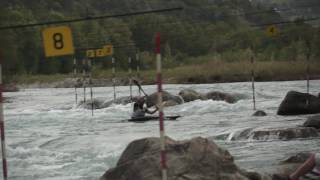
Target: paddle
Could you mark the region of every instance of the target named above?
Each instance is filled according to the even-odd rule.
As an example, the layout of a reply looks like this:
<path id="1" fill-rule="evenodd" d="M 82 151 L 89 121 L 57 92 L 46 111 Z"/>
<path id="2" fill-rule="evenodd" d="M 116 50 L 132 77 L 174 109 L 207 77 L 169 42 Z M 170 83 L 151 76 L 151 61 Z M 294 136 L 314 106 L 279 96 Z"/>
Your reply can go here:
<path id="1" fill-rule="evenodd" d="M 147 95 L 144 90 L 143 90 L 141 86 L 137 80 L 133 79 L 133 83 L 138 86 L 138 87 L 144 94 L 144 95 L 148 97 L 148 93 Z"/>

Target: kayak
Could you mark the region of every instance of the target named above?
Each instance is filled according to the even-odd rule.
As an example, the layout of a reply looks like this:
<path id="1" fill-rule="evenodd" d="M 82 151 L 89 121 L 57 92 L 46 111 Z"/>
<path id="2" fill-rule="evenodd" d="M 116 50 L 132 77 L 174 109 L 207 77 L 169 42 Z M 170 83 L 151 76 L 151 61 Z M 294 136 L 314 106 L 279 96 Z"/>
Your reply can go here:
<path id="1" fill-rule="evenodd" d="M 143 116 L 145 117 L 141 117 L 128 119 L 129 122 L 141 122 L 152 121 L 152 120 L 154 121 L 159 119 L 159 117 L 157 116 Z M 180 117 L 182 116 L 166 116 L 165 115 L 164 120 L 175 120 Z"/>

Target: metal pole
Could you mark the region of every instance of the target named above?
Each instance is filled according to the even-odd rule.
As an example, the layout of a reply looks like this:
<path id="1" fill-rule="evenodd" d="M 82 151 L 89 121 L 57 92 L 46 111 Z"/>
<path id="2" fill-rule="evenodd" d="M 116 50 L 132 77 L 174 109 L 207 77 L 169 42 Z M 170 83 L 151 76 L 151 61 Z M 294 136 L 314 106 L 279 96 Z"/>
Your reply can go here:
<path id="1" fill-rule="evenodd" d="M 256 106 L 255 93 L 255 78 L 254 67 L 255 69 L 254 64 L 255 66 L 254 62 L 254 58 L 252 54 L 251 58 L 251 62 L 252 66 L 251 73 L 252 89 L 253 103 L 253 110 L 256 110 Z"/>
<path id="2" fill-rule="evenodd" d="M 3 175 L 3 179 L 6 180 L 8 179 L 7 167 L 6 154 L 5 136 L 4 118 L 3 111 L 3 92 L 2 75 L 2 60 L 1 51 L 0 53 L 0 123 L 1 137 L 1 141 L 2 159 Z"/>
<path id="3" fill-rule="evenodd" d="M 311 42 L 307 41 L 307 49 L 308 47 L 307 54 L 307 66 L 306 70 L 307 86 L 307 92 L 309 95 L 310 89 L 310 66 L 309 62 L 310 63 L 311 47 L 310 43 Z"/>
<path id="4" fill-rule="evenodd" d="M 162 81 L 161 62 L 160 43 L 160 33 L 157 33 L 156 38 L 156 55 L 157 71 L 157 75 L 158 95 L 158 99 L 159 117 L 159 121 L 160 137 L 160 141 L 161 151 L 160 149 L 161 164 L 162 180 L 167 180 L 167 165 L 166 161 L 165 144 L 165 140 L 164 121 L 164 117 L 162 101 Z"/>
<path id="5" fill-rule="evenodd" d="M 115 80 L 115 59 L 116 58 L 112 57 L 112 73 L 113 77 L 112 75 L 113 88 L 114 96 L 114 101 L 116 98 L 116 89 L 115 85 L 116 87 Z"/>
<path id="6" fill-rule="evenodd" d="M 83 90 L 84 102 L 86 102 L 86 60 L 84 57 L 83 62 Z"/>
<path id="7" fill-rule="evenodd" d="M 140 63 L 139 54 L 137 51 L 136 55 L 137 69 L 136 68 L 137 72 L 137 78 L 140 82 Z M 141 90 L 142 89 L 138 88 L 139 96 L 141 96 Z"/>
<path id="8" fill-rule="evenodd" d="M 91 99 L 91 103 L 92 117 L 93 115 L 94 109 L 93 94 L 93 90 L 92 85 L 93 87 L 92 82 L 92 59 L 88 59 L 88 64 L 89 78 L 90 94 Z"/>
<path id="9" fill-rule="evenodd" d="M 77 105 L 77 69 L 76 62 L 76 58 L 74 58 L 73 60 L 73 64 L 74 68 L 73 66 L 74 76 L 75 80 L 76 80 L 74 88 L 75 90 L 75 101 Z"/>
<path id="10" fill-rule="evenodd" d="M 132 101 L 132 68 L 131 63 L 132 61 L 130 56 L 128 59 L 128 64 L 129 68 L 128 66 L 129 72 L 129 81 L 130 93 L 130 97 Z"/>

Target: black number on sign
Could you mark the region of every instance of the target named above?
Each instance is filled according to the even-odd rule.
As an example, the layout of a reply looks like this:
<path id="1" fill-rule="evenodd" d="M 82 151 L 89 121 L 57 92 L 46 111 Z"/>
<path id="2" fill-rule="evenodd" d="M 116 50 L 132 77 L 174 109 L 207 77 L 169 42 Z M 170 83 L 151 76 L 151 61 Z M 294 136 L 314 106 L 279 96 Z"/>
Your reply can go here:
<path id="1" fill-rule="evenodd" d="M 53 35 L 54 45 L 55 49 L 63 49 L 64 45 L 63 40 L 63 35 L 60 33 L 56 33 L 54 34 Z"/>

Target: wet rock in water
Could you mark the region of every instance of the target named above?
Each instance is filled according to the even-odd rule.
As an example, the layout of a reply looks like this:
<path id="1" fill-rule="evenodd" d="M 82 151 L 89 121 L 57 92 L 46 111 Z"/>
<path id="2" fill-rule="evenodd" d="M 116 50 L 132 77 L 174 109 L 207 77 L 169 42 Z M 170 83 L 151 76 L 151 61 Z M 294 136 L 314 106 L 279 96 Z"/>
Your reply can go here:
<path id="1" fill-rule="evenodd" d="M 3 92 L 15 92 L 19 91 L 19 88 L 14 84 L 5 84 L 4 87 Z"/>
<path id="2" fill-rule="evenodd" d="M 184 102 L 182 98 L 183 97 L 173 95 L 166 91 L 163 91 L 162 99 L 164 101 L 162 102 L 171 101 L 171 102 L 166 103 L 165 106 L 175 105 L 182 104 Z M 156 93 L 152 93 L 154 94 L 149 95 L 146 100 L 146 103 L 147 107 L 151 107 L 156 105 L 158 102 L 158 94 Z"/>
<path id="3" fill-rule="evenodd" d="M 255 112 L 252 116 L 267 116 L 266 112 L 262 111 L 263 110 L 259 110 Z"/>
<path id="4" fill-rule="evenodd" d="M 208 92 L 204 97 L 207 99 L 210 99 L 216 101 L 224 101 L 228 103 L 235 103 L 237 102 L 236 98 L 231 95 L 231 94 L 215 91 L 210 91 L 212 92 Z"/>
<path id="5" fill-rule="evenodd" d="M 294 91 L 289 91 L 283 101 L 281 103 L 277 113 L 279 115 L 292 115 L 307 114 L 311 114 L 320 113 L 320 98 L 317 97 L 306 93 L 302 93 Z"/>
<path id="6" fill-rule="evenodd" d="M 257 130 L 252 132 L 252 136 L 251 134 L 252 139 L 259 140 L 279 139 L 280 140 L 289 140 L 299 138 L 303 138 L 318 137 L 319 135 L 318 131 L 314 128 L 310 127 L 294 127 L 296 128 L 277 129 Z"/>
<path id="7" fill-rule="evenodd" d="M 128 104 L 132 102 L 136 102 L 138 98 L 139 97 L 132 97 L 132 100 L 130 96 L 124 96 L 126 97 L 121 97 L 117 98 L 114 100 L 109 101 L 105 101 L 101 99 L 97 99 L 97 98 L 93 100 L 93 109 L 100 109 L 109 107 L 113 104 L 120 104 L 124 105 Z M 86 101 L 87 102 L 81 101 L 78 105 L 78 107 L 82 107 L 86 109 L 91 109 L 92 107 L 92 103 L 90 99 Z"/>
<path id="8" fill-rule="evenodd" d="M 211 180 L 215 179 L 232 180 L 236 180 L 261 179 L 259 175 L 245 172 L 239 169 L 234 162 L 232 157 L 228 151 L 219 147 L 213 142 L 204 138 L 198 137 L 190 140 L 182 141 L 176 141 L 166 137 L 166 146 L 168 170 L 168 179 L 171 180 Z M 122 154 L 116 166 L 116 167 L 110 169 L 99 179 L 102 180 L 161 180 L 161 174 L 159 154 L 160 154 L 160 142 L 159 138 L 143 138 L 145 139 L 136 140 L 130 143 Z"/>
<path id="9" fill-rule="evenodd" d="M 229 141 L 246 140 L 250 139 L 257 140 L 264 140 L 262 141 L 269 140 L 289 140 L 293 139 L 302 138 L 319 137 L 319 133 L 316 128 L 310 127 L 293 127 L 295 128 L 274 129 L 270 129 L 256 130 L 252 128 L 243 129 L 243 130 L 236 132 L 231 133 L 227 135 L 220 135 L 215 138 L 224 138 Z"/>
<path id="10" fill-rule="evenodd" d="M 317 129 L 320 129 L 320 115 L 318 115 L 314 116 L 308 117 L 307 121 L 302 125 L 305 127 L 313 127 Z"/>
<path id="11" fill-rule="evenodd" d="M 181 90 L 179 93 L 179 95 L 183 98 L 184 102 L 188 102 L 200 99 L 204 99 L 204 97 L 199 93 L 194 90 L 190 89 L 183 89 L 185 90 Z"/>
<path id="12" fill-rule="evenodd" d="M 88 99 L 90 100 L 86 100 L 84 103 L 84 101 L 80 101 L 78 104 L 78 108 L 79 107 L 86 109 L 100 109 L 104 107 L 102 106 L 104 102 L 103 100 L 97 99 L 92 99 L 94 100 Z"/>

